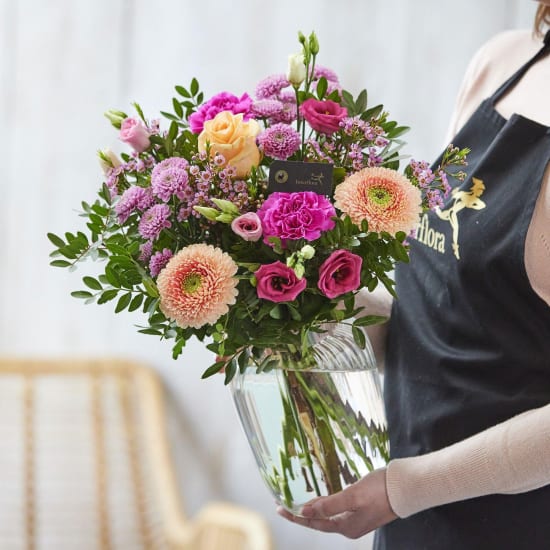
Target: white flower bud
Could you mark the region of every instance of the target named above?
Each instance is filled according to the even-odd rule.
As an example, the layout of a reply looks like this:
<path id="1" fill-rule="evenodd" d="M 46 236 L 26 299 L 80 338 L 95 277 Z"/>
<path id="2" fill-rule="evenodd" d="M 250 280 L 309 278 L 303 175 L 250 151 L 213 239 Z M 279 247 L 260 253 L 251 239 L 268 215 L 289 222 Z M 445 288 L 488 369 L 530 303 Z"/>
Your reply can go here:
<path id="1" fill-rule="evenodd" d="M 308 260 L 314 257 L 315 253 L 315 250 L 313 246 L 309 245 L 304 245 L 300 251 L 300 255 L 301 255 L 303 259 Z"/>
<path id="2" fill-rule="evenodd" d="M 288 60 L 287 78 L 290 83 L 295 86 L 299 86 L 306 78 L 306 68 L 303 53 L 298 53 L 289 55 Z"/>
<path id="3" fill-rule="evenodd" d="M 110 169 L 115 168 L 121 165 L 121 161 L 113 151 L 108 148 L 98 151 L 99 162 L 101 167 L 104 174 L 108 173 Z"/>

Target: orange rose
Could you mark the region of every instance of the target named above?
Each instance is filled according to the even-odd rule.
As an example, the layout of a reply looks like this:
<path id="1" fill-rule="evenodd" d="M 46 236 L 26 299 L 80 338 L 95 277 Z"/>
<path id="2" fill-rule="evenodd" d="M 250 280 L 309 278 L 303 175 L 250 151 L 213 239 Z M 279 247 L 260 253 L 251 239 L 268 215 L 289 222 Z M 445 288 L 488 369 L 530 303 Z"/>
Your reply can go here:
<path id="1" fill-rule="evenodd" d="M 207 142 L 210 147 L 211 155 L 218 153 L 224 156 L 225 160 L 237 170 L 237 177 L 243 177 L 250 172 L 251 167 L 260 165 L 260 153 L 256 143 L 256 137 L 260 131 L 260 126 L 255 120 L 243 121 L 243 114 L 233 114 L 227 110 L 217 114 L 215 118 L 204 123 L 204 128 L 198 138 L 198 145 L 199 151 L 206 151 Z"/>

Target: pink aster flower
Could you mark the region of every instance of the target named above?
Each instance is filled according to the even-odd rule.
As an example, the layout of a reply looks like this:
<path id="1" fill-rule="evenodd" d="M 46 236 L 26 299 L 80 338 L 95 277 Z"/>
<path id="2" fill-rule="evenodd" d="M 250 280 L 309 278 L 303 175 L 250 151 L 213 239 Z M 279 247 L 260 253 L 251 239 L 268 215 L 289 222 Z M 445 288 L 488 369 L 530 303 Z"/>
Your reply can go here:
<path id="1" fill-rule="evenodd" d="M 323 66 L 315 65 L 314 72 L 313 74 L 315 79 L 318 79 L 322 77 L 326 78 L 326 80 L 333 83 L 338 84 L 339 80 L 337 74 L 333 70 Z"/>
<path id="2" fill-rule="evenodd" d="M 269 237 L 279 237 L 283 242 L 288 239 L 295 240 L 303 238 L 309 241 L 317 240 L 323 231 L 334 229 L 335 223 L 332 218 L 336 215 L 334 207 L 328 199 L 314 192 L 283 193 L 277 192 L 271 194 L 257 213 L 261 220 L 265 244 L 269 244 Z"/>
<path id="3" fill-rule="evenodd" d="M 351 219 L 356 225 L 360 225 L 363 220 L 367 220 L 370 232 L 386 232 L 393 234 L 402 231 L 408 234 L 418 223 L 421 212 L 421 197 L 420 190 L 416 187 L 404 176 L 393 170 L 380 167 L 364 168 L 365 169 L 351 175 L 343 182 L 337 186 L 334 195 L 336 208 L 349 215 Z"/>
<path id="4" fill-rule="evenodd" d="M 229 111 L 234 114 L 243 113 L 243 120 L 249 120 L 253 116 L 251 111 L 252 101 L 251 97 L 245 92 L 240 98 L 228 92 L 221 92 L 210 99 L 202 105 L 200 107 L 197 112 L 193 113 L 189 118 L 190 129 L 194 133 L 199 134 L 203 131 L 204 123 L 207 121 L 215 118 L 217 114 L 223 111 Z"/>
<path id="5" fill-rule="evenodd" d="M 270 124 L 284 123 L 289 124 L 295 121 L 297 117 L 298 112 L 296 102 L 282 101 L 282 109 L 272 115 L 270 119 Z"/>
<path id="6" fill-rule="evenodd" d="M 141 236 L 147 239 L 156 240 L 163 229 L 171 227 L 170 217 L 171 213 L 170 207 L 165 204 L 155 204 L 143 214 L 139 223 L 138 230 Z"/>
<path id="7" fill-rule="evenodd" d="M 295 271 L 282 262 L 278 261 L 270 264 L 264 264 L 254 273 L 257 281 L 257 293 L 260 298 L 275 302 L 293 301 L 307 286 L 307 282 L 305 278 L 299 279 L 296 275 Z"/>
<path id="8" fill-rule="evenodd" d="M 290 83 L 285 75 L 279 74 L 269 76 L 258 83 L 256 89 L 256 97 L 259 99 L 273 99 L 286 87 L 290 86 Z"/>
<path id="9" fill-rule="evenodd" d="M 134 185 L 125 190 L 119 201 L 115 204 L 115 212 L 117 215 L 119 223 L 121 224 L 125 223 L 131 214 L 137 210 L 143 211 L 150 207 L 155 202 L 150 188 L 145 188 Z"/>
<path id="10" fill-rule="evenodd" d="M 299 149 L 301 142 L 300 134 L 290 125 L 279 123 L 272 126 L 263 131 L 257 138 L 260 147 L 267 156 L 281 160 L 285 160 L 295 153 Z"/>
<path id="11" fill-rule="evenodd" d="M 189 327 L 198 328 L 206 324 L 213 324 L 223 315 L 228 312 L 229 306 L 235 303 L 238 292 L 236 288 L 238 280 L 235 276 L 237 272 L 237 266 L 231 257 L 220 249 L 204 244 L 193 244 L 181 250 L 171 258 L 165 268 L 159 274 L 157 281 L 160 298 L 160 308 L 167 317 L 175 321 L 180 327 L 185 328 Z"/>
<path id="12" fill-rule="evenodd" d="M 151 257 L 153 248 L 153 242 L 151 241 L 147 241 L 141 245 L 140 246 L 140 254 L 138 259 L 145 264 L 148 263 Z"/>
<path id="13" fill-rule="evenodd" d="M 270 118 L 280 113 L 283 109 L 283 103 L 277 99 L 263 99 L 257 101 L 253 103 L 252 107 L 252 111 L 255 116 L 259 118 Z"/>
<path id="14" fill-rule="evenodd" d="M 156 277 L 165 266 L 173 255 L 172 250 L 165 248 L 160 252 L 155 253 L 151 258 L 149 264 L 149 269 L 152 277 Z"/>
<path id="15" fill-rule="evenodd" d="M 168 202 L 174 195 L 183 201 L 185 190 L 188 184 L 189 176 L 187 170 L 189 163 L 184 159 L 180 157 L 172 157 L 164 160 L 154 167 L 151 174 L 151 186 L 153 193 L 163 201 Z"/>

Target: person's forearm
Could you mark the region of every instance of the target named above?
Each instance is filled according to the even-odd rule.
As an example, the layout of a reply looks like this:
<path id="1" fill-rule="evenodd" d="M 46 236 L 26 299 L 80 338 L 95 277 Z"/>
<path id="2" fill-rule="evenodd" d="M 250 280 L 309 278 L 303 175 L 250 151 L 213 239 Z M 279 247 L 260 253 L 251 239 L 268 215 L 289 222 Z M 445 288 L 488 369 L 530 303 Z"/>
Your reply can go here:
<path id="1" fill-rule="evenodd" d="M 394 460 L 389 463 L 387 473 L 387 488 L 390 503 L 395 513 L 402 518 L 435 506 L 494 493 L 519 493 L 538 488 L 550 483 L 550 405 L 528 411 L 449 447 L 421 456 Z"/>

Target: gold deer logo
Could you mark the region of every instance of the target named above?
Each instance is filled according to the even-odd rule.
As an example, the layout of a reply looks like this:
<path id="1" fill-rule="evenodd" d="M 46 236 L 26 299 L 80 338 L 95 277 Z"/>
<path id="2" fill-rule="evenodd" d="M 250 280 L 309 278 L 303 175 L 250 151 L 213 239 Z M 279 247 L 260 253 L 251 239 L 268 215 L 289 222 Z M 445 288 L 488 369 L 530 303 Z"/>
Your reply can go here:
<path id="1" fill-rule="evenodd" d="M 444 210 L 436 209 L 435 212 L 440 219 L 448 221 L 452 228 L 452 234 L 453 238 L 452 247 L 455 257 L 460 260 L 458 239 L 459 229 L 458 212 L 465 208 L 469 208 L 477 210 L 485 209 L 486 205 L 480 198 L 486 188 L 482 180 L 476 178 L 472 178 L 473 183 L 469 191 L 461 191 L 456 188 L 452 190 L 452 196 L 453 200 L 451 206 Z"/>

